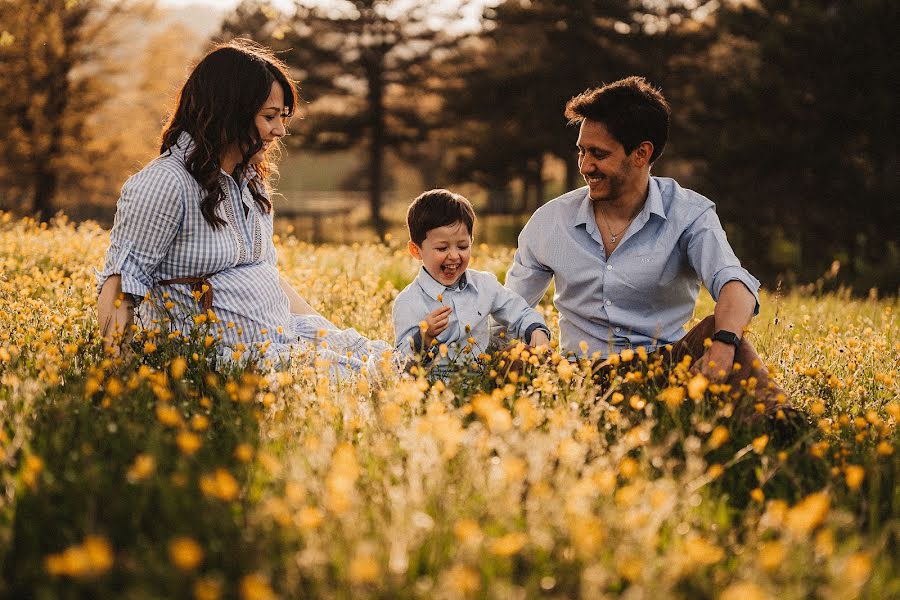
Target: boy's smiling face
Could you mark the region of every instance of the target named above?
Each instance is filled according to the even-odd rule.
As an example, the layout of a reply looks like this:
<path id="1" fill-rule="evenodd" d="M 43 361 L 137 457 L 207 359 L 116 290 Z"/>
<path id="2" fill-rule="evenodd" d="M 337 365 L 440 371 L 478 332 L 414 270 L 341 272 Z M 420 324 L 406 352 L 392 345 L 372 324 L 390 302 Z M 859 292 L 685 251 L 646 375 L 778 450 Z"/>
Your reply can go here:
<path id="1" fill-rule="evenodd" d="M 408 247 L 411 254 L 416 258 L 422 261 L 425 269 L 435 280 L 445 286 L 450 286 L 456 283 L 467 268 L 470 259 L 472 238 L 468 229 L 463 222 L 459 222 L 429 230 L 420 247 L 410 240 Z"/>

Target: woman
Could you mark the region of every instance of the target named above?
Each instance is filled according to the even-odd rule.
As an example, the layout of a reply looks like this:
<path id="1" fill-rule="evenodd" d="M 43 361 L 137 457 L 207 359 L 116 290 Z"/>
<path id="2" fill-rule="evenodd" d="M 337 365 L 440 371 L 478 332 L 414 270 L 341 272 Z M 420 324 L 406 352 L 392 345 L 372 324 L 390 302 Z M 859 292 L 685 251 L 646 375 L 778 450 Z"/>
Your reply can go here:
<path id="1" fill-rule="evenodd" d="M 99 275 L 98 317 L 105 342 L 114 351 L 131 330 L 135 315 L 145 325 L 168 318 L 172 329 L 186 331 L 196 324 L 193 317 L 210 309 L 216 317 L 213 329 L 222 336 L 224 357 L 237 351 L 259 351 L 269 360 L 286 360 L 295 341 L 319 342 L 317 351 L 337 367 L 339 373 L 374 365 L 389 346 L 386 342 L 368 340 L 353 330 L 340 330 L 319 314 L 278 274 L 273 239 L 273 220 L 268 181 L 274 169 L 269 155 L 286 133 L 285 125 L 297 105 L 297 92 L 284 64 L 266 49 L 243 39 L 217 46 L 198 63 L 180 92 L 176 110 L 163 130 L 160 156 L 125 182 L 119 199 L 104 268 Z"/>

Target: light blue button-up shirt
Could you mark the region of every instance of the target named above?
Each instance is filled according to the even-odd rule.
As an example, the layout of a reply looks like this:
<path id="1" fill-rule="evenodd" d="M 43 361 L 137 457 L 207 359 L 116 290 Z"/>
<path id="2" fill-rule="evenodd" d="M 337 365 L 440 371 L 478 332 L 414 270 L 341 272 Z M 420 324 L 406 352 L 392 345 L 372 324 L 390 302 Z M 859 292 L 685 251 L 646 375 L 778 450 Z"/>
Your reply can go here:
<path id="1" fill-rule="evenodd" d="M 551 281 L 555 281 L 554 303 L 560 315 L 560 344 L 563 351 L 581 355 L 580 342 L 586 341 L 590 353 L 599 352 L 603 356 L 642 345 L 649 349 L 679 340 L 685 333 L 683 326 L 692 316 L 701 281 L 715 300 L 726 282 L 740 280 L 757 299 L 756 312 L 759 308 L 759 281 L 743 268 L 729 244 L 711 201 L 668 178 L 651 177 L 647 201 L 611 255 L 607 257 L 587 188 L 583 187 L 556 198 L 537 210 L 519 235 L 518 247 L 505 284 L 534 307 L 546 291 Z"/>
<path id="2" fill-rule="evenodd" d="M 394 302 L 392 311 L 396 348 L 403 356 L 412 356 L 415 352 L 412 347 L 421 348 L 420 324 L 429 313 L 442 306 L 450 306 L 452 310 L 447 328 L 437 336 L 437 343 L 447 345 L 449 351 L 445 361 L 460 360 L 466 358 L 460 354 L 469 354 L 474 357 L 486 351 L 490 340 L 489 317 L 507 327 L 512 337 L 521 339 L 527 342 L 535 328 L 549 331 L 542 316 L 527 304 L 523 298 L 501 285 L 494 274 L 470 269 L 466 270 L 457 287 L 449 288 L 436 281 L 422 266 L 415 280 L 399 293 Z M 469 353 L 463 352 L 469 345 Z"/>

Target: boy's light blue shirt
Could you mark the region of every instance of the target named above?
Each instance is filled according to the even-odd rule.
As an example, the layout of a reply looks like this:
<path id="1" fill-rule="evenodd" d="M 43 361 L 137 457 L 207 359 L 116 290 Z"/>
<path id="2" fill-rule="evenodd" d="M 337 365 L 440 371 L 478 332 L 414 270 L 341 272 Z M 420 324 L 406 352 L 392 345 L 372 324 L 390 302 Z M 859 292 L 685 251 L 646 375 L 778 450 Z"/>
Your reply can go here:
<path id="1" fill-rule="evenodd" d="M 397 351 L 406 357 L 415 354 L 412 346 L 421 347 L 420 324 L 428 314 L 443 305 L 452 307 L 448 327 L 437 336 L 437 344 L 447 344 L 449 349 L 448 360 L 456 358 L 468 344 L 471 348 L 471 356 L 476 357 L 487 350 L 490 339 L 489 316 L 506 326 L 511 337 L 528 341 L 534 329 L 543 329 L 549 335 L 549 331 L 542 316 L 527 304 L 522 297 L 501 285 L 494 274 L 470 269 L 465 270 L 457 287 L 448 288 L 434 279 L 422 266 L 415 280 L 399 293 L 393 304 L 392 313 Z M 470 337 L 474 339 L 474 345 L 468 341 Z"/>
<path id="2" fill-rule="evenodd" d="M 647 201 L 612 254 L 607 257 L 587 188 L 574 190 L 547 203 L 534 213 L 519 236 L 514 262 L 507 275 L 506 287 L 521 295 L 532 307 L 538 303 L 553 279 L 555 283 L 554 303 L 560 315 L 560 344 L 563 352 L 573 351 L 580 356 L 579 342 L 588 343 L 589 353 L 600 352 L 602 357 L 629 347 L 645 346 L 648 350 L 680 339 L 685 333 L 683 326 L 692 317 L 701 281 L 715 300 L 726 282 L 740 280 L 757 299 L 756 312 L 759 308 L 759 281 L 743 268 L 729 244 L 711 201 L 668 178 L 651 177 Z"/>

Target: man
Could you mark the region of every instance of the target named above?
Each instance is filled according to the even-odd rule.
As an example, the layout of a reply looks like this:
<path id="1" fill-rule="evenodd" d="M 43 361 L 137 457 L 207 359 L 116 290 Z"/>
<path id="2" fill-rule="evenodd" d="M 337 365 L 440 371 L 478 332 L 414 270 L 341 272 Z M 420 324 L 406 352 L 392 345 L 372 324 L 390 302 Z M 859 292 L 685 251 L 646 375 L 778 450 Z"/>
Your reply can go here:
<path id="1" fill-rule="evenodd" d="M 669 179 L 650 176 L 651 165 L 662 153 L 667 140 L 670 111 L 664 96 L 640 77 L 630 77 L 580 94 L 569 101 L 564 112 L 570 123 L 581 126 L 577 143 L 579 168 L 588 186 L 563 195 L 537 209 L 519 236 L 518 248 L 505 284 L 534 307 L 555 279 L 554 303 L 560 314 L 561 351 L 581 355 L 580 342 L 587 342 L 588 353 L 603 356 L 643 345 L 649 352 L 658 349 L 676 361 L 688 353 L 695 359 L 694 368 L 713 382 L 746 383 L 756 377 L 756 396 L 774 411 L 787 400 L 785 392 L 771 381 L 753 346 L 743 336 L 744 329 L 758 310 L 759 281 L 742 267 L 727 240 L 711 201 Z M 715 312 L 685 335 L 683 326 L 692 316 L 701 281 L 716 301 Z"/>

